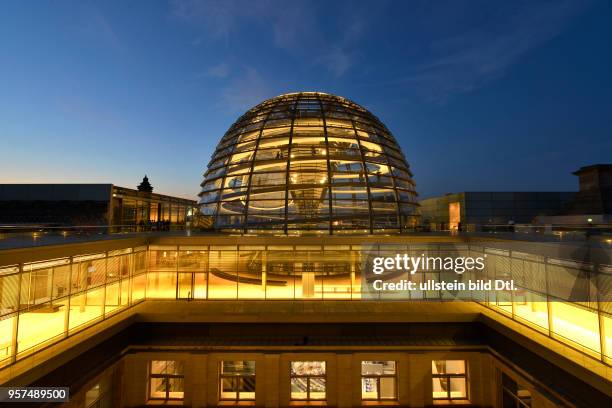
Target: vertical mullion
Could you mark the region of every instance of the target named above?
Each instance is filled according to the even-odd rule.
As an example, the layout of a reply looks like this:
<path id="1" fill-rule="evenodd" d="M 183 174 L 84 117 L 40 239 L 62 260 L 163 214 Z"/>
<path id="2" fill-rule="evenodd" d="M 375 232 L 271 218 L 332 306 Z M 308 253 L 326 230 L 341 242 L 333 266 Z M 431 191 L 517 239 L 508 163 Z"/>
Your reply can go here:
<path id="1" fill-rule="evenodd" d="M 239 290 L 240 280 L 239 261 L 239 254 L 240 246 L 238 246 L 238 250 L 234 251 L 232 251 L 234 254 L 234 267 L 237 273 L 236 280 L 236 298 L 234 299 L 238 300 L 239 298 Z"/>
<path id="2" fill-rule="evenodd" d="M 147 300 L 147 291 L 149 279 L 149 272 L 150 252 L 150 245 L 147 244 L 146 248 L 145 259 L 145 271 L 144 273 L 145 277 L 144 294 L 144 298 L 141 300 Z"/>
<path id="3" fill-rule="evenodd" d="M 53 295 L 53 285 L 55 273 L 55 267 L 51 267 L 51 286 L 49 291 L 48 291 L 50 295 L 49 298 L 49 305 L 52 307 L 55 300 L 54 296 Z M 47 289 L 44 291 L 47 292 L 48 287 L 47 285 Z"/>
<path id="4" fill-rule="evenodd" d="M 331 180 L 332 174 L 330 160 L 330 151 L 328 138 L 326 118 L 325 111 L 323 104 L 321 100 L 321 95 L 317 93 L 316 96 L 320 107 L 323 124 L 324 136 L 326 153 L 327 175 L 327 180 L 326 180 L 328 192 L 328 222 L 329 234 L 333 235 L 333 221 L 332 193 Z"/>
<path id="5" fill-rule="evenodd" d="M 179 247 L 178 244 L 175 248 L 176 255 L 175 266 L 175 275 L 176 279 L 175 290 L 175 299 L 179 299 L 179 280 L 178 263 L 179 251 Z"/>
<path id="6" fill-rule="evenodd" d="M 189 298 L 191 300 L 195 299 L 194 298 L 195 286 L 195 277 L 196 273 L 195 272 L 191 272 L 191 292 Z"/>
<path id="7" fill-rule="evenodd" d="M 288 232 L 288 203 L 290 180 L 290 171 L 291 159 L 292 143 L 294 128 L 294 124 L 297 110 L 297 106 L 300 99 L 301 93 L 297 94 L 291 115 L 291 122 L 289 138 L 287 157 L 286 180 L 285 185 L 285 207 L 284 228 L 284 232 L 287 236 Z M 294 286 L 294 292 L 295 290 L 295 284 Z M 295 297 L 295 291 L 294 293 L 294 299 Z"/>
<path id="8" fill-rule="evenodd" d="M 167 373 L 164 377 L 166 381 L 166 400 L 169 400 L 170 398 L 169 394 L 170 384 L 170 377 Z"/>
<path id="9" fill-rule="evenodd" d="M 70 256 L 69 273 L 69 278 L 67 292 L 68 292 L 67 297 L 68 298 L 66 308 L 66 314 L 64 320 L 64 337 L 68 337 L 70 314 L 72 293 L 72 273 L 74 261 L 72 256 Z"/>
<path id="10" fill-rule="evenodd" d="M 205 272 L 206 282 L 206 294 L 205 299 L 209 299 L 209 281 L 210 275 L 209 277 L 210 263 L 210 247 L 208 244 L 206 247 L 206 258 L 207 256 L 206 263 L 206 268 Z"/>
<path id="11" fill-rule="evenodd" d="M 251 163 L 248 179 L 245 204 L 244 221 L 243 233 L 248 233 L 248 212 L 253 179 L 253 174 L 255 166 L 257 152 L 258 152 L 264 128 L 272 112 L 273 108 L 271 106 L 268 113 L 262 122 L 262 124 L 259 130 L 259 134 L 256 140 L 255 147 L 252 158 Z M 235 145 L 239 144 L 237 138 Z"/>
<path id="12" fill-rule="evenodd" d="M 219 189 L 219 195 L 216 201 L 216 209 L 213 228 L 218 229 L 219 212 L 221 207 L 223 190 L 227 176 L 227 170 L 230 165 L 231 157 L 233 154 L 237 144 L 233 144 L 230 152 L 226 155 L 227 159 L 226 165 L 224 163 L 225 169 L 224 173 L 221 179 L 221 183 Z M 171 204 L 169 209 L 170 215 L 170 219 L 172 214 L 172 207 Z"/>
<path id="13" fill-rule="evenodd" d="M 511 312 L 512 320 L 516 320 L 515 313 L 515 309 L 514 294 L 511 290 L 510 292 L 511 310 Z M 513 256 L 513 252 L 511 249 L 508 256 L 510 264 L 510 273 L 513 280 L 512 270 L 513 272 L 513 259 L 512 254 Z"/>
<path id="14" fill-rule="evenodd" d="M 128 256 L 129 261 L 128 274 L 128 292 L 127 297 L 128 295 L 127 302 L 128 308 L 133 305 L 132 297 L 133 291 L 133 284 L 135 267 L 135 263 L 134 248 L 131 248 L 131 252 Z"/>
<path id="15" fill-rule="evenodd" d="M 549 292 L 549 287 L 548 270 L 547 263 L 548 265 L 547 257 L 544 257 L 543 263 L 544 267 L 545 277 L 546 299 L 547 307 L 548 331 L 548 336 L 552 339 L 553 329 L 553 324 L 552 309 L 550 297 Z"/>
<path id="16" fill-rule="evenodd" d="M 108 282 L 107 278 L 108 270 L 108 256 L 109 252 L 105 250 L 104 255 L 105 255 L 104 264 L 105 264 L 103 285 L 102 308 L 102 319 L 103 321 L 106 317 L 106 294 Z"/>
<path id="17" fill-rule="evenodd" d="M 17 359 L 18 347 L 19 323 L 20 318 L 21 314 L 21 290 L 23 278 L 23 263 L 19 263 L 19 283 L 17 291 L 18 291 L 16 310 L 15 320 L 13 333 L 13 337 L 11 341 L 12 347 L 12 354 L 13 354 L 11 359 L 12 363 L 15 363 Z"/>
<path id="18" fill-rule="evenodd" d="M 240 378 L 241 377 L 237 376 L 235 378 L 236 399 L 236 401 L 239 401 L 240 397 Z"/>
<path id="19" fill-rule="evenodd" d="M 389 176 L 392 182 L 394 192 L 396 199 L 396 204 L 398 224 L 400 234 L 402 231 L 402 223 L 400 205 L 400 197 L 395 180 L 395 176 L 392 173 L 392 166 L 396 166 L 391 163 L 389 158 L 389 154 L 385 150 L 385 145 L 381 143 L 383 153 L 386 161 L 389 168 Z M 403 161 L 406 162 L 406 160 Z"/>
<path id="20" fill-rule="evenodd" d="M 369 212 L 368 216 L 369 220 L 369 226 L 370 234 L 373 234 L 373 212 L 371 196 L 371 188 L 367 170 L 365 159 L 363 152 L 363 148 L 360 141 L 355 124 L 354 120 L 351 116 L 351 123 L 353 128 L 354 136 L 357 141 L 359 149 L 365 183 L 367 192 L 368 200 L 368 208 Z M 396 197 L 397 200 L 397 194 Z"/>
<path id="21" fill-rule="evenodd" d="M 606 359 L 607 351 L 604 317 L 602 313 L 600 304 L 601 300 L 599 285 L 599 278 L 600 270 L 594 270 L 596 295 L 597 314 L 599 331 L 600 347 L 600 357 L 601 361 L 605 363 Z M 596 268 L 599 264 L 595 264 L 592 268 Z M 589 304 L 591 299 L 589 295 Z"/>

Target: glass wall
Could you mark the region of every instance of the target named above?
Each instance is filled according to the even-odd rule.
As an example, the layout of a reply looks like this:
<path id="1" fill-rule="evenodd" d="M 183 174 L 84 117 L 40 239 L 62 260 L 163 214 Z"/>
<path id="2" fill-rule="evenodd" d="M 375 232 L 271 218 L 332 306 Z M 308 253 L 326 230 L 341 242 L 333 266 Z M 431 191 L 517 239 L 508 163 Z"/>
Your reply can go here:
<path id="1" fill-rule="evenodd" d="M 145 288 L 147 247 L 138 247 L 93 254 L 89 254 L 10 266 L 0 266 L 0 366 L 8 365 L 47 346 L 129 307 L 145 298 Z"/>
<path id="2" fill-rule="evenodd" d="M 134 190 L 113 186 L 113 222 L 115 231 L 143 231 L 164 229 L 168 229 L 172 226 L 180 226 L 184 225 L 195 208 L 194 201 L 156 194 L 143 193 Z M 164 224 L 157 224 L 161 222 Z"/>
<path id="3" fill-rule="evenodd" d="M 469 247 L 473 256 L 487 254 L 487 276 L 492 279 L 511 276 L 517 286 L 516 290 L 489 292 L 487 298 L 476 299 L 486 306 L 519 322 L 533 328 L 582 352 L 590 355 L 608 364 L 612 361 L 612 353 L 609 323 L 611 319 L 610 303 L 598 299 L 607 299 L 609 287 L 612 283 L 612 270 L 609 266 L 557 259 L 515 251 L 501 251 L 497 249 L 477 248 Z"/>
<path id="4" fill-rule="evenodd" d="M 608 364 L 612 361 L 612 320 L 609 302 L 596 301 L 612 281 L 612 269 L 604 265 L 587 265 L 513 251 L 504 251 L 480 246 L 456 245 L 452 251 L 433 244 L 363 246 L 365 245 L 153 245 L 12 265 L 0 266 L 0 366 L 7 365 L 67 336 L 115 314 L 145 299 L 192 299 L 229 300 L 233 299 L 304 300 L 358 300 L 366 298 L 360 287 L 363 279 L 370 280 L 370 276 L 361 274 L 364 252 L 376 251 L 381 257 L 403 252 L 413 256 L 448 254 L 478 256 L 487 255 L 485 274 L 491 279 L 512 276 L 518 289 L 506 292 L 492 292 L 487 295 L 467 293 L 465 299 L 472 299 L 489 308 Z M 450 298 L 449 293 L 441 291 L 416 291 L 410 294 L 411 299 L 437 301 Z M 444 271 L 430 271 L 410 277 L 415 281 L 444 279 Z M 565 288 L 562 276 L 576 276 L 575 284 Z M 396 275 L 393 280 L 409 278 L 404 275 Z"/>
<path id="5" fill-rule="evenodd" d="M 323 93 L 304 92 L 284 95 L 265 101 L 247 112 L 235 122 L 222 138 L 208 166 L 199 196 L 202 214 L 212 217 L 216 229 L 245 232 L 252 231 L 276 233 L 370 233 L 406 230 L 413 227 L 417 218 L 415 185 L 408 165 L 393 135 L 377 118 L 364 108 L 344 98 Z"/>

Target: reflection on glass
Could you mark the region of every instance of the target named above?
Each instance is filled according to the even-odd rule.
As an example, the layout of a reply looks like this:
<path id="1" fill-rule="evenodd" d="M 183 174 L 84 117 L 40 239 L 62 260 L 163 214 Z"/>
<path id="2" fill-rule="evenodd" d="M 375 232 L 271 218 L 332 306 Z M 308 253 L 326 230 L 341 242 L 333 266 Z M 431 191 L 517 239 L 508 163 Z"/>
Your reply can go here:
<path id="1" fill-rule="evenodd" d="M 256 387 L 255 368 L 255 361 L 222 361 L 220 373 L 220 400 L 254 400 Z"/>
<path id="2" fill-rule="evenodd" d="M 434 360 L 432 363 L 432 373 L 433 399 L 444 399 L 448 400 L 459 399 L 468 399 L 466 363 L 464 360 Z"/>
<path id="3" fill-rule="evenodd" d="M 552 328 L 553 336 L 560 336 L 571 341 L 577 345 L 597 352 L 601 352 L 601 346 L 599 334 L 599 320 L 597 315 L 580 304 L 573 304 L 566 302 L 550 302 L 552 318 Z"/>
<path id="4" fill-rule="evenodd" d="M 184 398 L 184 365 L 182 361 L 155 360 L 150 362 L 149 377 L 149 399 L 179 400 Z"/>
<path id="5" fill-rule="evenodd" d="M 396 365 L 395 361 L 362 361 L 361 366 L 361 374 L 362 400 L 392 400 L 396 399 Z"/>
<path id="6" fill-rule="evenodd" d="M 326 397 L 326 365 L 325 361 L 292 361 L 290 364 L 290 373 L 291 395 L 291 400 L 324 400 Z"/>

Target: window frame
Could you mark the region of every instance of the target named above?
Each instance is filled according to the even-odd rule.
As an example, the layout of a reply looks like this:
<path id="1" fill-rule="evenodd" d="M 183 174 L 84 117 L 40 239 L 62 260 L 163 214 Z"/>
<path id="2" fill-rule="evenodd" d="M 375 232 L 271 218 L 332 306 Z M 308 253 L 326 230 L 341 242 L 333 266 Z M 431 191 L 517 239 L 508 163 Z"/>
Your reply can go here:
<path id="1" fill-rule="evenodd" d="M 464 374 L 436 373 L 438 374 L 432 372 L 432 384 L 434 379 L 439 378 L 447 379 L 446 380 L 448 387 L 446 391 L 446 397 L 437 397 L 433 396 L 433 390 L 432 393 L 432 399 L 439 402 L 444 401 L 460 401 L 462 400 L 469 401 L 469 388 L 468 361 L 463 359 L 462 360 L 456 359 L 451 359 L 447 360 L 432 360 L 432 364 L 438 361 L 463 361 L 464 365 Z M 451 378 L 465 378 L 465 396 L 461 397 L 452 397 L 450 383 L 451 385 Z"/>
<path id="2" fill-rule="evenodd" d="M 321 401 L 327 401 L 327 361 L 323 360 L 291 360 L 289 369 L 290 373 L 289 379 L 290 389 L 290 401 L 308 402 Z M 291 368 L 292 364 L 299 362 L 303 363 L 312 362 L 322 362 L 324 369 L 324 375 L 298 374 L 293 374 Z M 302 399 L 293 397 L 293 393 L 291 389 L 293 378 L 301 378 L 306 379 L 306 398 Z M 325 384 L 324 397 L 322 398 L 311 398 L 311 379 L 323 379 Z"/>
<path id="3" fill-rule="evenodd" d="M 233 401 L 237 402 L 248 401 L 256 401 L 256 367 L 257 365 L 255 360 L 221 360 L 219 363 L 219 401 Z M 236 361 L 244 361 L 253 362 L 255 370 L 252 374 L 226 373 L 223 372 L 223 366 L 224 362 L 234 362 Z M 252 378 L 254 382 L 255 390 L 252 398 L 240 398 L 240 394 L 241 392 L 239 388 L 240 382 L 245 378 Z M 223 398 L 223 379 L 230 379 L 232 383 L 232 392 L 236 393 L 236 398 Z"/>
<path id="4" fill-rule="evenodd" d="M 398 401 L 398 386 L 397 388 L 398 380 L 398 361 L 394 360 L 384 360 L 387 361 L 393 361 L 395 366 L 395 374 L 363 374 L 363 363 L 368 362 L 380 361 L 378 360 L 361 360 L 361 377 L 360 386 L 363 387 L 363 380 L 366 379 L 375 379 L 377 388 L 377 398 L 364 398 L 363 393 L 363 388 L 361 390 L 361 401 L 374 401 L 381 402 Z M 382 378 L 393 378 L 393 397 L 389 398 L 381 397 L 381 389 L 380 384 Z"/>
<path id="5" fill-rule="evenodd" d="M 159 361 L 179 363 L 183 364 L 183 370 L 184 368 L 184 362 L 179 360 L 150 360 L 148 366 L 149 375 L 148 380 L 148 384 L 147 399 L 153 401 L 183 401 L 185 392 L 184 387 L 184 369 L 182 374 L 176 374 L 162 373 L 160 374 L 152 372 L 153 361 Z M 183 397 L 180 398 L 170 397 L 169 383 L 169 379 L 183 379 Z M 151 391 L 151 379 L 162 379 L 162 382 L 165 384 L 165 398 L 156 397 L 152 396 Z"/>

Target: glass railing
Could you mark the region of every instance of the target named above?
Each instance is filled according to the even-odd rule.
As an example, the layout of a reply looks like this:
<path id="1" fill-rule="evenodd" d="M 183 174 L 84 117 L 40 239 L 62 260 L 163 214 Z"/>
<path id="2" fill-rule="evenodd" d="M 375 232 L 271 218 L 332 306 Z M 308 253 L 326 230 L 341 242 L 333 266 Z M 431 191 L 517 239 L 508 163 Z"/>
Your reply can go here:
<path id="1" fill-rule="evenodd" d="M 341 237 L 335 245 L 145 245 L 10 265 L 0 265 L 0 366 L 5 366 L 148 299 L 201 300 L 327 300 L 368 301 L 363 288 L 371 278 L 364 271 L 364 245 L 342 244 Z M 612 310 L 607 298 L 612 282 L 612 266 L 599 261 L 595 263 L 547 256 L 514 249 L 501 249 L 492 244 L 460 244 L 451 249 L 455 254 L 487 255 L 487 268 L 483 273 L 491 279 L 512 276 L 518 289 L 513 291 L 495 291 L 485 294 L 467 293 L 463 300 L 469 299 L 534 329 L 609 365 L 612 360 Z M 391 250 L 419 254 L 449 251 L 440 244 L 394 244 Z M 425 291 L 408 298 L 413 301 L 437 301 L 454 299 L 443 291 Z M 419 279 L 445 280 L 441 272 L 429 271 Z M 557 283 L 565 276 L 575 277 L 578 283 L 568 288 Z M 390 251 L 386 243 L 379 251 Z"/>
<path id="2" fill-rule="evenodd" d="M 24 225 L 20 224 L 12 225 L 0 224 L 0 245 L 21 241 L 25 244 L 39 245 L 43 242 L 51 240 L 92 239 L 102 236 L 107 236 L 119 234 L 156 233 L 180 232 L 187 235 L 219 233 L 212 229 L 195 225 L 191 223 L 179 224 L 159 222 L 134 224 L 116 225 L 86 225 L 70 226 Z M 580 226 L 559 224 L 551 225 L 529 225 L 485 224 L 481 225 L 469 224 L 459 229 L 455 228 L 441 228 L 435 229 L 419 227 L 401 234 L 404 235 L 442 235 L 463 236 L 494 237 L 507 239 L 532 240 L 558 242 L 579 242 L 590 241 L 612 243 L 612 225 L 597 225 L 593 226 L 585 225 Z M 289 231 L 288 236 L 305 235 L 321 235 L 316 231 Z M 374 235 L 398 235 L 392 232 L 380 231 Z M 238 231 L 230 235 L 253 235 L 242 231 Z M 346 235 L 361 235 L 358 233 Z M 286 235 L 284 234 L 268 234 L 272 235 Z"/>
<path id="3" fill-rule="evenodd" d="M 135 235 L 168 234 L 189 235 L 195 230 L 190 225 L 182 224 L 174 224 L 154 223 L 138 225 L 114 225 L 110 226 L 98 225 L 64 226 L 29 225 L 0 225 L 0 249 L 59 244 L 88 241 Z"/>

